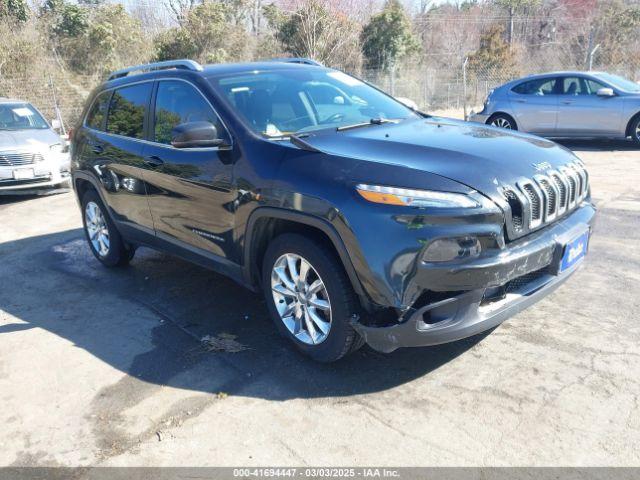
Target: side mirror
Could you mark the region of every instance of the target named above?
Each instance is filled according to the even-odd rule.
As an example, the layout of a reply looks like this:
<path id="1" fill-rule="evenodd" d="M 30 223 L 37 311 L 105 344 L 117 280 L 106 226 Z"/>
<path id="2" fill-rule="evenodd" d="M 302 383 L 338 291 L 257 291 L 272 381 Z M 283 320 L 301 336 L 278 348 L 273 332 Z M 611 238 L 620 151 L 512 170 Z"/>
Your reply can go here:
<path id="1" fill-rule="evenodd" d="M 61 123 L 57 118 L 51 120 L 51 127 L 55 130 L 60 130 L 61 128 Z"/>
<path id="2" fill-rule="evenodd" d="M 597 95 L 603 97 L 611 97 L 615 96 L 615 92 L 614 91 L 612 88 L 599 88 L 601 89 L 597 90 Z"/>
<path id="3" fill-rule="evenodd" d="M 217 127 L 209 122 L 202 121 L 191 122 L 180 124 L 173 128 L 171 139 L 171 145 L 176 148 L 196 148 L 217 147 L 225 145 L 225 141 L 218 137 Z"/>

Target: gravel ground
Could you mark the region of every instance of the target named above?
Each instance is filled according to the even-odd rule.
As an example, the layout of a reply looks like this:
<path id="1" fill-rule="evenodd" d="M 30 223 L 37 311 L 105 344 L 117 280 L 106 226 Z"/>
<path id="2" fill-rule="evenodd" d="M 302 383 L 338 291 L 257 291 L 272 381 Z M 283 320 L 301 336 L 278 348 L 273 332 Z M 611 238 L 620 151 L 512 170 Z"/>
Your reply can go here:
<path id="1" fill-rule="evenodd" d="M 274 332 L 262 300 L 219 275 L 160 253 L 141 249 L 128 269 L 105 270 L 92 258 L 82 236 L 79 211 L 71 193 L 41 198 L 0 198 L 0 465 L 135 465 L 139 466 L 184 465 L 471 465 L 640 466 L 640 328 L 638 324 L 640 268 L 640 151 L 625 142 L 566 142 L 587 164 L 600 215 L 588 260 L 580 271 L 553 295 L 486 335 L 439 347 L 405 349 L 383 356 L 366 348 L 337 365 L 318 365 L 299 356 Z M 235 353 L 207 351 L 197 338 L 229 334 L 248 349 Z"/>

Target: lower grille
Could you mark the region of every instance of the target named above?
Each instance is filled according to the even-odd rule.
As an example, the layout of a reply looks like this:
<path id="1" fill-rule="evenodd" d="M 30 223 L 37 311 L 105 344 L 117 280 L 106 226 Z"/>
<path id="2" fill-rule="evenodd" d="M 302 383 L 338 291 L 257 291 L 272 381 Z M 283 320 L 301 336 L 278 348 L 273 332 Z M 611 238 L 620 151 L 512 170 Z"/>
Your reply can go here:
<path id="1" fill-rule="evenodd" d="M 528 285 L 532 283 L 549 274 L 549 267 L 545 267 L 545 268 L 532 272 L 516 278 L 508 282 L 505 286 L 505 293 L 511 293 L 518 292 Z"/>
<path id="2" fill-rule="evenodd" d="M 38 153 L 24 152 L 2 152 L 0 155 L 0 166 L 16 166 L 29 165 L 43 160 L 42 155 Z"/>
<path id="3" fill-rule="evenodd" d="M 43 183 L 47 182 L 51 180 L 51 176 L 48 175 L 43 177 L 36 177 L 31 179 L 19 180 L 12 180 L 14 179 L 6 180 L 0 180 L 0 187 L 18 186 L 22 185 L 33 184 Z"/>
<path id="4" fill-rule="evenodd" d="M 481 306 L 504 299 L 507 294 L 513 293 L 526 292 L 528 287 L 537 282 L 544 277 L 550 274 L 550 265 L 536 271 L 523 275 L 512 280 L 499 287 L 488 288 L 485 292 L 481 305 Z"/>

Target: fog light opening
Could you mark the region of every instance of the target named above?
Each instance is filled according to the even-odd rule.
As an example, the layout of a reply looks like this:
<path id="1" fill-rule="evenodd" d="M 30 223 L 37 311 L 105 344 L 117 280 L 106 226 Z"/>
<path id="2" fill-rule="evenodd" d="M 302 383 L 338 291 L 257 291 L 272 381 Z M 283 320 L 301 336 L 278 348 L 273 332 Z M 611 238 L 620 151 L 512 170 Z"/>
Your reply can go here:
<path id="1" fill-rule="evenodd" d="M 481 251 L 481 245 L 478 237 L 459 237 L 461 238 L 443 239 L 438 239 L 433 241 L 427 248 L 423 256 L 424 262 L 445 262 L 455 260 L 474 258 L 480 255 Z"/>

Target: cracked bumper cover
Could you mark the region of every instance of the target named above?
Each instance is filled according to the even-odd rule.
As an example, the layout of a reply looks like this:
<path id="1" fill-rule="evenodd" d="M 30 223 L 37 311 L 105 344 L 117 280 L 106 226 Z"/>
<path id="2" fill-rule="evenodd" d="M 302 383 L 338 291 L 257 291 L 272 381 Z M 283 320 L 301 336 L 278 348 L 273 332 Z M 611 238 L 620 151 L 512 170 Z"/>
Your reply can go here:
<path id="1" fill-rule="evenodd" d="M 398 324 L 382 327 L 368 326 L 358 322 L 353 323 L 354 328 L 372 348 L 384 352 L 390 352 L 400 347 L 427 346 L 451 342 L 472 336 L 492 328 L 553 292 L 579 268 L 583 261 L 562 272 L 558 271 L 565 245 L 586 231 L 591 231 L 595 217 L 595 208 L 590 204 L 586 204 L 566 218 L 535 234 L 509 245 L 497 255 L 486 257 L 454 267 L 450 265 L 444 267 L 421 263 L 410 283 L 412 288 L 442 292 L 451 291 L 452 297 L 416 309 L 410 308 L 401 318 Z M 482 304 L 487 288 L 501 286 L 514 279 L 543 269 L 545 273 L 499 301 Z"/>

